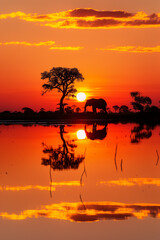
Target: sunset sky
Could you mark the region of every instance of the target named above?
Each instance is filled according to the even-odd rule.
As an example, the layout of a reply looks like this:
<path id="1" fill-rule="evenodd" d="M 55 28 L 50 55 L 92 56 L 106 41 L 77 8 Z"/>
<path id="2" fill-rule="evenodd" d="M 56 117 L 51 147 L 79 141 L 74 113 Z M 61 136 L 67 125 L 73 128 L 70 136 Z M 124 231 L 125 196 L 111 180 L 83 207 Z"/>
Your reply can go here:
<path id="1" fill-rule="evenodd" d="M 42 106 L 47 110 L 55 110 L 56 105 L 59 101 L 60 95 L 55 91 L 42 96 L 42 85 L 44 82 L 41 78 L 41 72 L 48 71 L 53 67 L 77 67 L 83 75 L 85 79 L 83 83 L 77 83 L 77 90 L 86 93 L 87 97 L 104 98 L 110 108 L 115 104 L 121 105 L 126 103 L 128 106 L 131 100 L 130 91 L 139 91 L 143 94 L 151 97 L 154 104 L 159 105 L 160 95 L 160 4 L 160 0 L 136 0 L 132 1 L 122 0 L 54 0 L 6 0 L 4 1 L 0 0 L 0 31 L 1 35 L 0 42 L 0 67 L 1 77 L 0 86 L 1 90 L 0 101 L 0 111 L 9 110 L 14 111 L 26 106 L 38 111 Z M 69 104 L 75 104 L 81 107 L 85 104 L 80 103 L 75 100 L 70 100 Z"/>

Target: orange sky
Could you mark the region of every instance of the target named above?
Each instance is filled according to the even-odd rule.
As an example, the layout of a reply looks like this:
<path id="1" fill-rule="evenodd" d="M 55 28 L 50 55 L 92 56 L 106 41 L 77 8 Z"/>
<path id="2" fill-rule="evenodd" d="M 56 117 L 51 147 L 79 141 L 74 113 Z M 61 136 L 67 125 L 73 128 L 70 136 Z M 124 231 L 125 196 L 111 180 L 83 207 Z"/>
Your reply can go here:
<path id="1" fill-rule="evenodd" d="M 159 67 L 160 57 L 160 4 L 158 0 L 127 1 L 127 0 L 112 1 L 107 0 L 91 1 L 64 0 L 54 1 L 48 0 L 41 2 L 34 0 L 14 1 L 8 0 L 1 3 L 0 16 L 0 30 L 1 34 L 0 45 L 0 51 L 1 55 L 0 62 L 1 77 L 0 86 L 1 90 L 0 101 L 0 111 L 7 110 L 19 110 L 26 105 L 38 111 L 41 107 L 54 110 L 59 100 L 59 94 L 54 92 L 41 96 L 42 86 L 43 82 L 40 73 L 46 70 L 48 71 L 53 67 L 77 67 L 84 76 L 86 81 L 77 85 L 78 91 L 84 91 L 88 97 L 102 97 L 107 101 L 109 107 L 115 104 L 128 104 L 131 100 L 129 92 L 137 90 L 149 96 L 153 99 L 154 104 L 158 105 L 159 98 L 160 78 L 160 71 Z M 76 103 L 76 105 L 82 107 L 84 104 L 70 100 L 70 104 Z"/>

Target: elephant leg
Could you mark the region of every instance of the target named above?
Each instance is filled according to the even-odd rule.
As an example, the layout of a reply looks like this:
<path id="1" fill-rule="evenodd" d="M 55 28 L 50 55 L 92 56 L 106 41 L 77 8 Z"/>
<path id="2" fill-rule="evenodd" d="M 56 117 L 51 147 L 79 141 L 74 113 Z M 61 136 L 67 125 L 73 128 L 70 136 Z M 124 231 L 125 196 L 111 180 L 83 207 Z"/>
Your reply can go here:
<path id="1" fill-rule="evenodd" d="M 106 113 L 107 113 L 106 108 L 107 107 L 103 107 L 103 111 Z"/>
<path id="2" fill-rule="evenodd" d="M 93 132 L 95 132 L 97 128 L 97 123 L 94 123 L 93 126 Z"/>
<path id="3" fill-rule="evenodd" d="M 96 113 L 97 113 L 96 109 L 97 108 L 93 106 L 93 112 Z"/>

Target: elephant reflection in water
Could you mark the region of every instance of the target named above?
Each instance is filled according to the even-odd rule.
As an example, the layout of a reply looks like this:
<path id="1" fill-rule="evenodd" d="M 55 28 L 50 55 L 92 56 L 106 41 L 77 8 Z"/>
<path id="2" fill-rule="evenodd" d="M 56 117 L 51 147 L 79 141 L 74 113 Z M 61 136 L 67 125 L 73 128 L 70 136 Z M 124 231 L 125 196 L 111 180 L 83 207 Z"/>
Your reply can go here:
<path id="1" fill-rule="evenodd" d="M 78 169 L 79 165 L 85 158 L 85 156 L 83 155 L 75 156 L 75 148 L 78 146 L 75 144 L 75 140 L 67 141 L 65 140 L 63 136 L 64 132 L 64 127 L 62 124 L 60 127 L 60 136 L 63 143 L 63 144 L 58 146 L 57 148 L 53 148 L 52 146 L 47 146 L 46 144 L 42 143 L 44 148 L 43 147 L 43 152 L 46 156 L 47 154 L 47 158 L 42 158 L 42 163 L 40 164 L 47 166 L 49 165 L 52 169 L 56 170 L 73 169 Z"/>
<path id="2" fill-rule="evenodd" d="M 139 126 L 134 127 L 131 131 L 130 140 L 131 138 L 131 143 L 138 143 L 142 140 L 145 139 L 149 139 L 152 135 L 152 130 L 155 128 L 153 127 L 142 124 L 137 125 Z"/>
<path id="3" fill-rule="evenodd" d="M 92 98 L 92 99 L 87 100 L 85 106 L 85 111 L 86 113 L 86 108 L 89 106 L 93 107 L 92 108 L 94 113 L 95 113 L 97 112 L 97 108 L 103 110 L 106 114 L 106 108 L 107 104 L 105 100 L 103 99 L 96 99 Z"/>
<path id="4" fill-rule="evenodd" d="M 107 127 L 107 124 L 103 125 L 105 127 L 101 128 L 103 129 L 97 130 L 97 125 L 100 125 L 96 123 L 94 123 L 92 127 L 92 132 L 87 131 L 87 128 L 85 124 L 85 130 L 87 138 L 93 140 L 103 140 L 107 135 L 107 129 L 108 131 Z"/>

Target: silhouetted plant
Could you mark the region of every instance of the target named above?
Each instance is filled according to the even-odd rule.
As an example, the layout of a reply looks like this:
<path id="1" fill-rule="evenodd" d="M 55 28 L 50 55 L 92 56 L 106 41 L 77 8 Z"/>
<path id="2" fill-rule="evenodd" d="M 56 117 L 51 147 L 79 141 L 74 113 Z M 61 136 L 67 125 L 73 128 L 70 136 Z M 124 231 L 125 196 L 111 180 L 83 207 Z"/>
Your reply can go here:
<path id="1" fill-rule="evenodd" d="M 40 112 L 45 112 L 45 110 L 46 109 L 42 108 L 41 107 Z"/>
<path id="2" fill-rule="evenodd" d="M 140 95 L 140 93 L 138 92 L 131 92 L 131 94 L 130 92 L 131 96 L 134 100 L 134 102 L 131 102 L 132 105 L 135 111 L 138 111 L 143 112 L 148 108 L 149 108 L 152 103 L 152 101 L 150 97 L 146 96 L 145 97 Z"/>
<path id="3" fill-rule="evenodd" d="M 160 111 L 160 109 L 156 106 L 152 105 L 154 106 L 148 107 L 146 107 L 146 112 L 153 113 L 159 113 Z"/>
<path id="4" fill-rule="evenodd" d="M 30 108 L 26 107 L 24 107 L 21 109 L 25 112 L 23 113 L 30 114 L 34 113 L 34 110 Z"/>
<path id="5" fill-rule="evenodd" d="M 74 111 L 72 107 L 70 106 L 68 106 L 65 108 L 65 112 L 68 113 L 73 113 Z"/>
<path id="6" fill-rule="evenodd" d="M 119 109 L 119 106 L 118 105 L 114 105 L 113 108 L 116 113 Z"/>
<path id="7" fill-rule="evenodd" d="M 123 105 L 119 108 L 119 112 L 124 113 L 130 112 L 129 111 L 129 110 L 128 106 L 124 105 Z"/>
<path id="8" fill-rule="evenodd" d="M 78 113 L 81 112 L 81 108 L 77 107 L 75 110 L 77 114 Z"/>
<path id="9" fill-rule="evenodd" d="M 42 95 L 46 93 L 48 91 L 50 91 L 57 88 L 58 92 L 61 92 L 62 94 L 60 101 L 60 112 L 63 113 L 64 113 L 64 107 L 63 102 L 66 96 L 67 97 L 74 97 L 77 91 L 74 85 L 75 83 L 75 81 L 83 81 L 84 79 L 82 75 L 77 68 L 67 68 L 57 67 L 53 67 L 50 71 L 41 73 L 41 79 L 45 80 L 46 79 L 47 79 L 47 83 L 42 85 L 42 86 L 44 90 L 42 93 Z"/>

